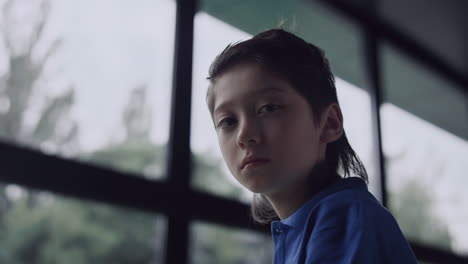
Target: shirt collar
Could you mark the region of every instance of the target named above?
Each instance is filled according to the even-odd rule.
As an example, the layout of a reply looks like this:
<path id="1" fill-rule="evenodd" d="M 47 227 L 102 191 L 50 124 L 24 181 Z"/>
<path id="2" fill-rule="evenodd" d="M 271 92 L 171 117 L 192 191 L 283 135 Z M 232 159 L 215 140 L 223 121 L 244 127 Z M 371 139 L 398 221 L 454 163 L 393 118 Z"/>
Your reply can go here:
<path id="1" fill-rule="evenodd" d="M 291 215 L 287 218 L 283 220 L 278 220 L 273 222 L 280 222 L 293 228 L 301 230 L 304 226 L 308 215 L 311 209 L 324 197 L 330 194 L 337 192 L 341 190 L 350 188 L 354 189 L 358 189 L 358 188 L 367 190 L 367 186 L 365 182 L 361 178 L 357 177 L 351 177 L 349 178 L 345 178 L 334 183 L 328 186 L 324 189 L 312 196 L 312 198 L 306 202 L 297 210 Z"/>

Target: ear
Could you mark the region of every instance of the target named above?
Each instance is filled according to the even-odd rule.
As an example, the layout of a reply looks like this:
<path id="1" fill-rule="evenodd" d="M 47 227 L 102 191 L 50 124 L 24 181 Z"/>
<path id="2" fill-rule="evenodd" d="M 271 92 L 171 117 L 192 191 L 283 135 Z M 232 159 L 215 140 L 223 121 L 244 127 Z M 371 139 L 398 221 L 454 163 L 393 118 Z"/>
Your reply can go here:
<path id="1" fill-rule="evenodd" d="M 323 113 L 322 119 L 323 123 L 322 128 L 320 139 L 323 143 L 333 142 L 339 139 L 342 135 L 344 130 L 343 127 L 343 118 L 342 113 L 340 107 L 337 103 L 331 103 Z"/>

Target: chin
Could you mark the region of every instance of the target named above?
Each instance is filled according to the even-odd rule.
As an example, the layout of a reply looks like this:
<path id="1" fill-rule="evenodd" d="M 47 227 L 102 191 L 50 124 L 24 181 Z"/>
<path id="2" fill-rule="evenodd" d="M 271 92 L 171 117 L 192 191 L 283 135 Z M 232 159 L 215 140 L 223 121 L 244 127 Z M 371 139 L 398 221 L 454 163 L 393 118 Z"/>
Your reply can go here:
<path id="1" fill-rule="evenodd" d="M 261 173 L 257 173 L 259 174 L 247 174 L 239 175 L 237 179 L 245 188 L 254 193 L 263 193 L 272 191 L 273 187 L 271 174 Z"/>
<path id="2" fill-rule="evenodd" d="M 247 186 L 245 184 L 244 187 L 245 187 L 250 191 L 257 194 L 262 194 L 266 193 L 271 192 L 272 187 L 265 184 L 259 183 L 254 183 Z"/>

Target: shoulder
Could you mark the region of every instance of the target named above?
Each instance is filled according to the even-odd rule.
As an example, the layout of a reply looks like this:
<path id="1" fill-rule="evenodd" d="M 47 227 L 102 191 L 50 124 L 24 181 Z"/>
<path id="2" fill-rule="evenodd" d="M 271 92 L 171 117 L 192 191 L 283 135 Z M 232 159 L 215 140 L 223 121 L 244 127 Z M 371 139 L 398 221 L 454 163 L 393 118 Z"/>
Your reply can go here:
<path id="1" fill-rule="evenodd" d="M 346 259 L 352 259 L 364 263 L 381 263 L 385 259 L 390 263 L 397 258 L 405 261 L 400 263 L 416 263 L 414 256 L 396 221 L 389 211 L 379 203 L 371 193 L 364 189 L 345 189 L 323 197 L 310 211 L 305 230 L 305 240 L 307 244 L 307 252 L 316 252 L 316 255 L 307 257 L 313 259 L 328 258 L 329 255 L 341 260 Z M 343 263 L 333 261 L 329 263 Z"/>
<path id="2" fill-rule="evenodd" d="M 371 193 L 364 189 L 346 189 L 330 194 L 322 198 L 311 211 L 309 215 L 309 223 L 317 225 L 318 228 L 331 227 L 338 228 L 341 226 L 349 228 L 359 228 L 365 226 L 368 228 L 370 224 L 379 225 L 383 222 L 396 222 L 390 212 L 384 207 L 380 203 Z"/>

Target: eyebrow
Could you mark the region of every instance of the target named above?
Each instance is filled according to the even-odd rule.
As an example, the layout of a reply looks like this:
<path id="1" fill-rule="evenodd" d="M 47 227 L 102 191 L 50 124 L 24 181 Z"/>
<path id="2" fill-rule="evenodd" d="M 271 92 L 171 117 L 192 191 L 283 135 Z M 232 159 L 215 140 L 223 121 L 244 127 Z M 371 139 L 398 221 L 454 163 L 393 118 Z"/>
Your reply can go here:
<path id="1" fill-rule="evenodd" d="M 255 91 L 255 95 L 261 95 L 271 93 L 285 93 L 287 92 L 283 89 L 273 86 L 267 86 L 263 88 L 256 92 Z M 232 102 L 228 101 L 227 101 L 222 103 L 214 109 L 213 113 L 213 117 L 214 116 L 216 112 L 226 107 Z"/>

